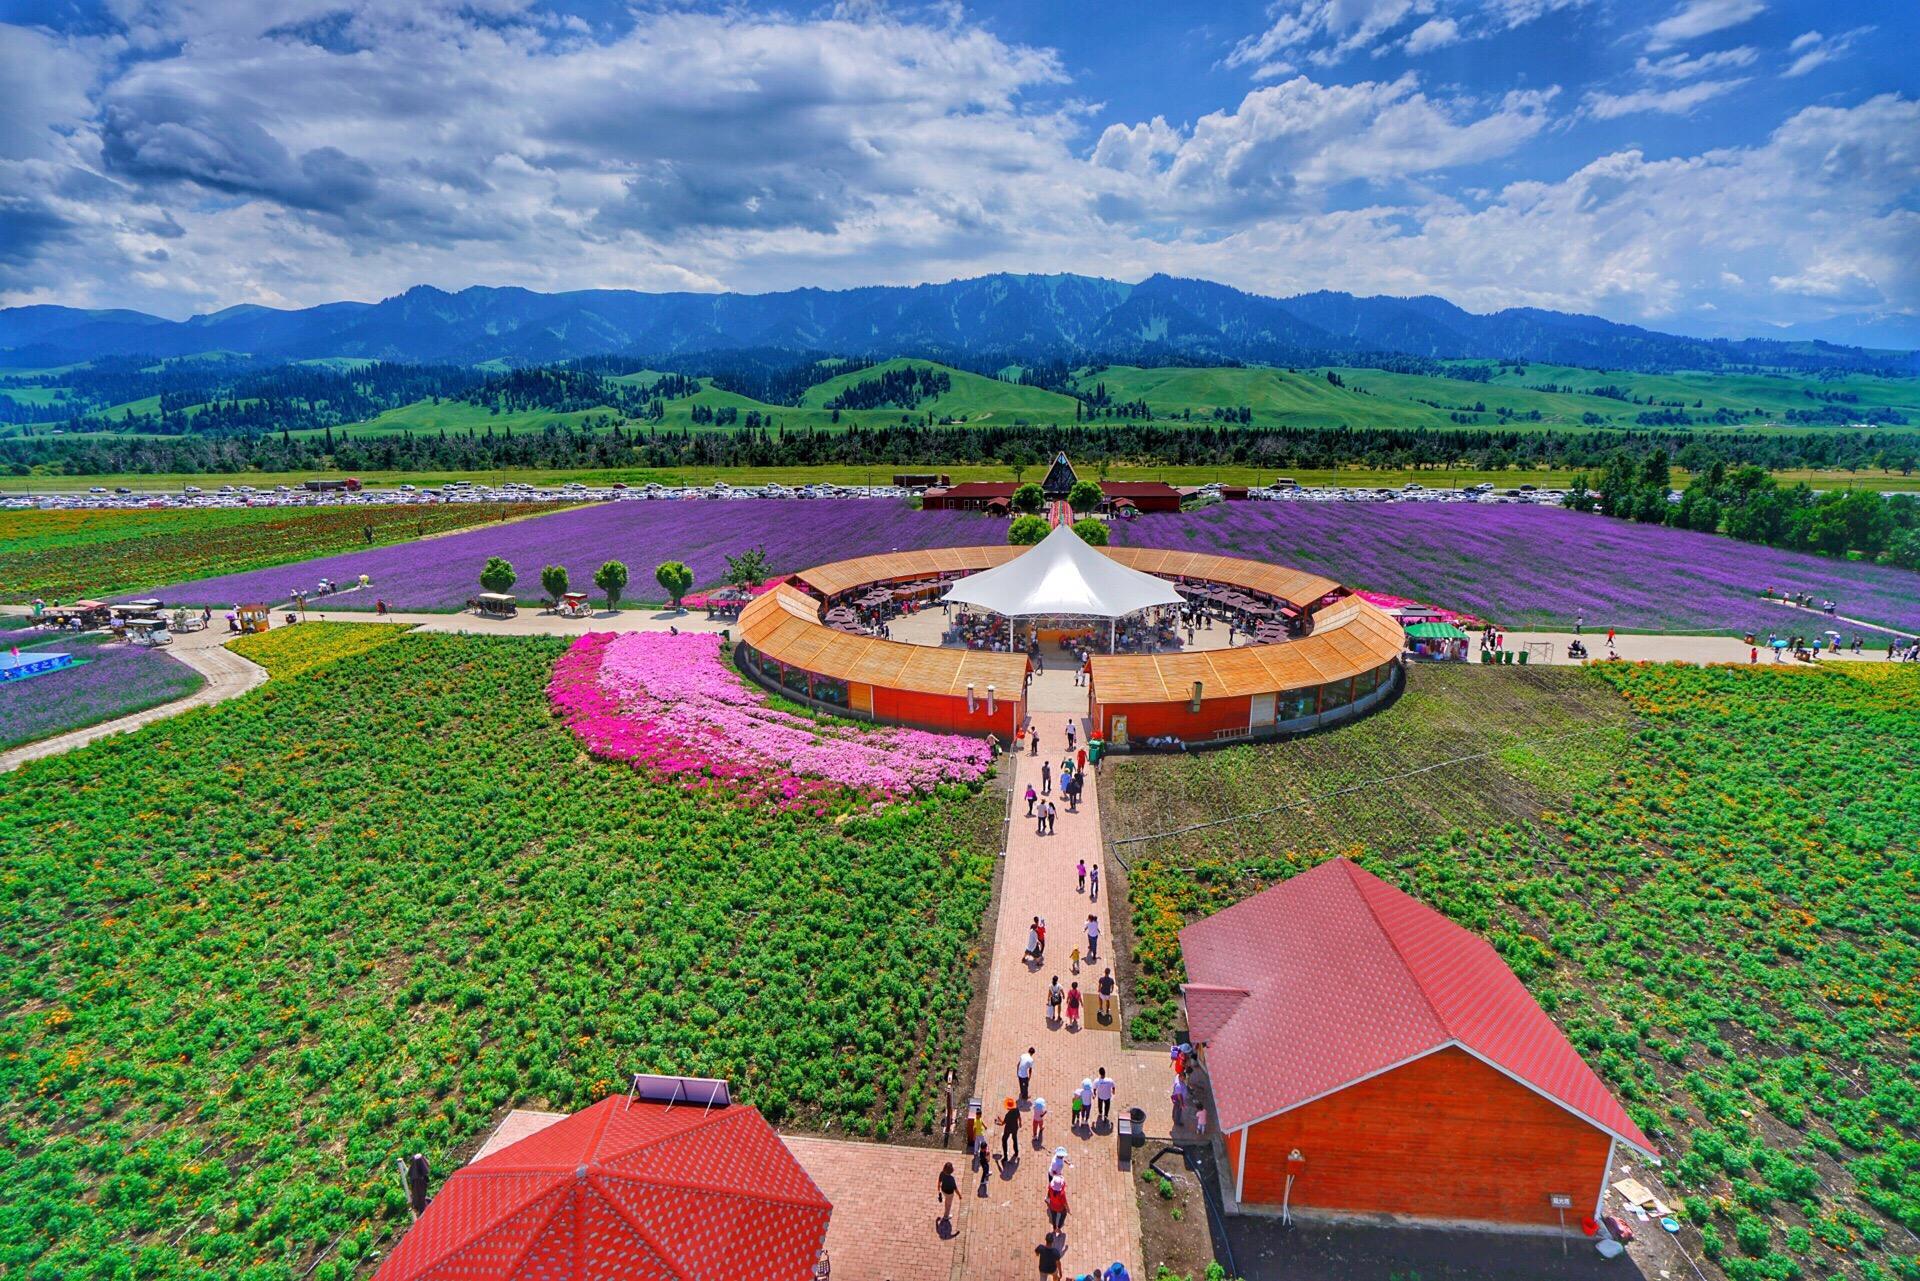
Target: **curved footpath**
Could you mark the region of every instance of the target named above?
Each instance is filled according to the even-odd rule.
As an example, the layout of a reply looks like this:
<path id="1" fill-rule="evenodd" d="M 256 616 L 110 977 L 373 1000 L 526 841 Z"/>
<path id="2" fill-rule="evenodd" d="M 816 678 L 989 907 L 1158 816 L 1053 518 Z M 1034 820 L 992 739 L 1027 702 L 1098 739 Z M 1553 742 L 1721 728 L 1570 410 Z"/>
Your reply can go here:
<path id="1" fill-rule="evenodd" d="M 151 723 L 199 707 L 210 706 L 245 693 L 267 680 L 267 671 L 224 646 L 225 637 L 209 630 L 181 635 L 163 653 L 201 673 L 206 683 L 189 696 L 121 717 L 26 744 L 0 754 L 0 773 L 11 771 L 32 760 L 57 755 L 114 734 L 130 732 Z"/>

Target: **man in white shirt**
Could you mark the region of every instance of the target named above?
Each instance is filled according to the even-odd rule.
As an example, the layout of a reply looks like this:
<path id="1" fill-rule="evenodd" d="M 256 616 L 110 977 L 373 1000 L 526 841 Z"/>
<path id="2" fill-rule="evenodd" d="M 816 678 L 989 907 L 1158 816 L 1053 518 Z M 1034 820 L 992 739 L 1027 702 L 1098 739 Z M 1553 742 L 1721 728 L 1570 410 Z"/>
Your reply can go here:
<path id="1" fill-rule="evenodd" d="M 1019 1100 L 1023 1103 L 1028 1100 L 1030 1083 L 1034 1062 L 1035 1047 L 1028 1047 L 1027 1051 L 1020 1056 L 1017 1067 L 1017 1075 L 1019 1087 Z"/>
<path id="2" fill-rule="evenodd" d="M 1098 944 L 1100 932 L 1100 928 L 1097 915 L 1089 914 L 1085 928 L 1088 941 L 1086 960 L 1092 962 L 1098 958 Z"/>
<path id="3" fill-rule="evenodd" d="M 1096 1123 L 1103 1124 L 1109 1122 L 1111 1105 L 1114 1093 L 1115 1083 L 1107 1074 L 1103 1065 L 1094 1084 L 1094 1093 L 1097 1109 Z"/>

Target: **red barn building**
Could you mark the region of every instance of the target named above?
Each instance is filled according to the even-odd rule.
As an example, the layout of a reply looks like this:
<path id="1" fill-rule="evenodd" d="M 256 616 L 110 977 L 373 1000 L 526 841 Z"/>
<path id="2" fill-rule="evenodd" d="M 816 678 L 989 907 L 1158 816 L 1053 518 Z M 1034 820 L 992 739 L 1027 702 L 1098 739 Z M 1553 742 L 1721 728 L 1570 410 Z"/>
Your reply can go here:
<path id="1" fill-rule="evenodd" d="M 1165 482 L 1150 481 L 1140 482 L 1117 482 L 1107 481 L 1100 484 L 1104 500 L 1112 507 L 1117 508 L 1124 500 L 1141 513 L 1179 513 L 1182 492 Z"/>
<path id="2" fill-rule="evenodd" d="M 1190 981 L 1184 989 L 1191 1038 L 1204 1046 L 1218 1132 L 1224 1137 L 1232 1196 L 1242 1211 L 1282 1209 L 1297 1215 L 1425 1220 L 1524 1230 L 1554 1229 L 1564 1220 L 1553 1198 L 1565 1198 L 1567 1224 L 1598 1215 L 1609 1169 L 1620 1144 L 1651 1156 L 1652 1145 L 1487 942 L 1345 859 L 1331 860 L 1186 928 L 1179 937 Z"/>
<path id="3" fill-rule="evenodd" d="M 922 497 L 922 510 L 988 510 L 990 506 L 1010 507 L 1012 495 L 1019 486 L 1010 482 L 964 482 L 960 484 L 927 490 Z"/>

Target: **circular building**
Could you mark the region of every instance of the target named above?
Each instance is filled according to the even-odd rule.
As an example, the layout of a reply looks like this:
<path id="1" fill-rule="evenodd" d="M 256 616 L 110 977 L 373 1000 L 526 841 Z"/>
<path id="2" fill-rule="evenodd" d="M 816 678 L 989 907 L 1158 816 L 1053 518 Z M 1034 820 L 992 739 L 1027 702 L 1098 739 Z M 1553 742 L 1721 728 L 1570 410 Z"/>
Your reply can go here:
<path id="1" fill-rule="evenodd" d="M 1034 547 L 967 547 L 888 553 L 815 566 L 750 603 L 741 613 L 736 659 L 750 678 L 788 697 L 843 715 L 948 732 L 1011 736 L 1026 718 L 1033 680 L 1052 681 L 1051 700 L 1084 697 L 1090 732 L 1114 750 L 1196 746 L 1303 732 L 1363 715 L 1399 688 L 1405 635 L 1397 620 L 1329 578 L 1255 561 L 1185 551 L 1089 547 L 1063 527 Z M 942 603 L 982 610 L 987 628 L 957 629 L 927 607 Z M 1087 686 L 1073 679 L 1082 652 L 1095 650 L 1086 661 Z"/>

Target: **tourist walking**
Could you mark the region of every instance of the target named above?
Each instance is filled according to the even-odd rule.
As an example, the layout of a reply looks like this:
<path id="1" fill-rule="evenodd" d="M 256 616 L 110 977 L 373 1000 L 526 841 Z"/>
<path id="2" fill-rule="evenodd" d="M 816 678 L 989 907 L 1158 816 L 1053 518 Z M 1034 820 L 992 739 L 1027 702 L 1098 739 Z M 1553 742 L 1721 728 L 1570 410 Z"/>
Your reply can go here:
<path id="1" fill-rule="evenodd" d="M 1092 1127 L 1095 1093 L 1094 1081 L 1090 1078 L 1083 1078 L 1076 1096 L 1082 1120 L 1088 1127 L 1090 1132 Z"/>
<path id="2" fill-rule="evenodd" d="M 942 1213 L 937 1223 L 941 1226 L 951 1226 L 952 1218 L 952 1211 L 957 1195 L 958 1188 L 954 1165 L 951 1161 L 945 1163 L 937 1179 L 937 1200 L 942 1204 Z"/>
<path id="3" fill-rule="evenodd" d="M 965 1125 L 966 1147 L 970 1160 L 980 1173 L 981 1188 L 985 1189 L 990 1165 L 988 1157 L 986 1124 L 977 1107 L 970 1106 Z"/>
<path id="4" fill-rule="evenodd" d="M 1044 1126 L 1048 1108 L 1046 1101 L 1043 1097 L 1036 1096 L 1032 1101 L 1030 1110 L 1031 1122 L 1031 1143 L 1034 1150 L 1041 1151 L 1044 1139 Z"/>
<path id="5" fill-rule="evenodd" d="M 1099 864 L 1094 864 L 1090 872 L 1090 900 L 1097 902 L 1099 897 L 1100 875 Z"/>
<path id="6" fill-rule="evenodd" d="M 1097 984 L 1098 1015 L 1102 1024 L 1111 1022 L 1113 1015 L 1113 1000 L 1115 988 L 1115 982 L 1110 967 L 1104 971 Z"/>
<path id="7" fill-rule="evenodd" d="M 1042 801 L 1035 813 L 1036 821 L 1036 835 L 1045 835 L 1047 830 L 1046 807 L 1046 802 Z"/>
<path id="8" fill-rule="evenodd" d="M 1038 962 L 1042 946 L 1039 928 L 1039 919 L 1036 915 L 1032 920 L 1028 933 L 1026 949 L 1023 955 L 1023 960 L 1031 959 Z"/>
<path id="9" fill-rule="evenodd" d="M 1088 914 L 1085 930 L 1088 941 L 1086 957 L 1089 962 L 1098 961 L 1098 944 L 1100 928 L 1096 914 Z"/>
<path id="10" fill-rule="evenodd" d="M 1037 732 L 1030 719 L 1027 728 L 1029 747 L 1029 755 L 1038 757 L 1039 753 L 1039 740 Z"/>
<path id="11" fill-rule="evenodd" d="M 1029 1096 L 1030 1079 L 1034 1068 L 1035 1047 L 1028 1047 L 1026 1051 L 1021 1055 L 1016 1068 L 1020 1101 L 1026 1101 Z"/>
<path id="12" fill-rule="evenodd" d="M 1046 1205 L 1049 1222 L 1053 1231 L 1057 1234 L 1063 1232 L 1068 1210 L 1068 1202 L 1064 1178 L 1056 1176 L 1049 1181 L 1046 1197 Z"/>
<path id="13" fill-rule="evenodd" d="M 1083 746 L 1077 750 L 1076 759 L 1076 776 L 1084 776 L 1088 757 L 1087 748 Z"/>
<path id="14" fill-rule="evenodd" d="M 1083 858 L 1076 863 L 1077 893 L 1084 893 L 1086 888 L 1087 870 L 1087 864 Z"/>
<path id="15" fill-rule="evenodd" d="M 1077 981 L 1071 982 L 1065 1001 L 1067 1027 L 1077 1029 L 1080 1025 L 1083 1000 Z"/>
<path id="16" fill-rule="evenodd" d="M 1038 1276 L 1046 1281 L 1062 1281 L 1061 1261 L 1062 1255 L 1060 1249 L 1055 1245 L 1053 1237 L 1050 1232 L 1048 1237 L 1035 1247 L 1034 1251 L 1038 1260 Z"/>
<path id="17" fill-rule="evenodd" d="M 1189 1089 L 1184 1075 L 1176 1075 L 1171 1090 L 1172 1115 L 1173 1123 L 1176 1127 L 1182 1124 L 1183 1113 L 1190 1096 Z"/>
<path id="18" fill-rule="evenodd" d="M 1047 924 L 1044 918 L 1036 918 L 1037 923 L 1035 927 L 1038 944 L 1038 949 L 1035 954 L 1035 961 L 1043 961 L 1046 947 Z"/>
<path id="19" fill-rule="evenodd" d="M 1050 795 L 1052 790 L 1052 774 L 1051 763 L 1049 759 L 1041 764 L 1041 790 L 1043 795 Z"/>
<path id="20" fill-rule="evenodd" d="M 1115 1082 L 1107 1075 L 1105 1067 L 1098 1068 L 1099 1074 L 1094 1083 L 1094 1094 L 1097 1111 L 1097 1123 L 1103 1125 L 1109 1122 L 1112 1101 L 1115 1089 Z"/>
<path id="21" fill-rule="evenodd" d="M 1019 1136 L 1022 1118 L 1019 1107 L 1014 1099 L 1008 1098 L 1005 1102 L 1006 1106 L 1002 1117 L 1001 1160 L 1003 1164 L 1009 1164 L 1019 1159 Z M 1022 1086 L 1022 1098 L 1025 1098 L 1025 1081 L 1023 1077 Z"/>
<path id="22" fill-rule="evenodd" d="M 1046 1021 L 1050 1027 L 1060 1021 L 1060 1009 L 1064 1000 L 1065 993 L 1056 974 L 1051 980 L 1046 996 Z"/>
<path id="23" fill-rule="evenodd" d="M 429 1204 L 430 1166 L 424 1154 L 416 1152 L 402 1163 L 411 1219 L 417 1221 Z"/>
<path id="24" fill-rule="evenodd" d="M 1045 804 L 1047 820 L 1047 834 L 1055 834 L 1057 818 L 1057 805 L 1049 799 Z"/>
<path id="25" fill-rule="evenodd" d="M 1070 718 L 1066 723 L 1066 738 L 1069 754 L 1073 751 L 1075 747 L 1077 732 L 1077 722 Z"/>
<path id="26" fill-rule="evenodd" d="M 1033 784 L 1029 783 L 1024 791 L 1028 817 L 1033 817 L 1035 804 L 1038 798 L 1038 794 Z"/>

